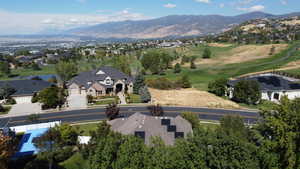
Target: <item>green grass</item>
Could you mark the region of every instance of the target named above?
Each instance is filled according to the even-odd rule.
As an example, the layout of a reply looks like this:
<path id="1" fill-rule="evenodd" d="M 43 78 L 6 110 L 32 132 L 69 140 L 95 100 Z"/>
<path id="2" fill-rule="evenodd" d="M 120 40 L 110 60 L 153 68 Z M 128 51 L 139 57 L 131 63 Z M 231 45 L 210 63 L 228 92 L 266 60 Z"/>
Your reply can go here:
<path id="1" fill-rule="evenodd" d="M 55 74 L 55 69 L 54 65 L 50 65 L 46 66 L 43 66 L 41 69 L 41 70 L 26 69 L 24 68 L 13 69 L 11 72 L 11 76 L 10 77 L 4 76 L 0 76 L 0 79 L 3 80 L 8 80 L 18 76 L 27 76 L 36 75 L 40 75 Z"/>
<path id="2" fill-rule="evenodd" d="M 140 95 L 134 94 L 129 94 L 129 98 L 128 96 L 129 100 L 129 103 L 141 103 L 141 99 Z"/>
<path id="3" fill-rule="evenodd" d="M 87 136 L 91 135 L 90 134 L 90 131 L 95 131 L 97 129 L 98 125 L 100 122 L 98 123 L 92 123 L 80 125 L 75 125 L 72 127 L 77 128 L 75 129 L 81 133 L 80 135 Z"/>
<path id="4" fill-rule="evenodd" d="M 79 153 L 74 154 L 72 157 L 71 157 L 65 161 L 60 164 L 60 165 L 66 169 L 85 169 L 89 168 L 88 160 L 84 159 L 82 155 Z"/>

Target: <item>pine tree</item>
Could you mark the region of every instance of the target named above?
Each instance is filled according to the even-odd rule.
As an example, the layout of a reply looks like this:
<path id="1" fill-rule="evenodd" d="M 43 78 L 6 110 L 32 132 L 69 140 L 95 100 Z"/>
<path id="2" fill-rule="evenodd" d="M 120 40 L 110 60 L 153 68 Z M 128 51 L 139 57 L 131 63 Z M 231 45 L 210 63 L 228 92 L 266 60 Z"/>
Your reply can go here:
<path id="1" fill-rule="evenodd" d="M 177 63 L 174 68 L 174 73 L 180 73 L 181 71 L 181 67 L 179 63 Z"/>
<path id="2" fill-rule="evenodd" d="M 135 94 L 139 94 L 139 90 L 143 87 L 145 86 L 145 79 L 143 75 L 142 74 L 138 74 L 135 79 L 134 85 L 133 88 L 133 93 Z"/>

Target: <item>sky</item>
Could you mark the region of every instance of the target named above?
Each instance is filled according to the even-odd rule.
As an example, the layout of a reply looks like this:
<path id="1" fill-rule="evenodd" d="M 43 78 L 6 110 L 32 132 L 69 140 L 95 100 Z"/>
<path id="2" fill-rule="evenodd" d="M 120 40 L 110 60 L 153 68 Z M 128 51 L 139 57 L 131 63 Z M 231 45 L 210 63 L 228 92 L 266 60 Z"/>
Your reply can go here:
<path id="1" fill-rule="evenodd" d="M 300 0 L 0 0 L 0 35 L 17 34 L 32 34 L 50 32 L 54 32 L 60 30 L 67 30 L 73 28 L 92 25 L 107 22 L 129 20 L 139 20 L 150 19 L 170 15 L 203 15 L 216 14 L 230 16 L 238 15 L 249 12 L 260 11 L 273 14 L 284 14 L 294 12 L 300 12 Z"/>

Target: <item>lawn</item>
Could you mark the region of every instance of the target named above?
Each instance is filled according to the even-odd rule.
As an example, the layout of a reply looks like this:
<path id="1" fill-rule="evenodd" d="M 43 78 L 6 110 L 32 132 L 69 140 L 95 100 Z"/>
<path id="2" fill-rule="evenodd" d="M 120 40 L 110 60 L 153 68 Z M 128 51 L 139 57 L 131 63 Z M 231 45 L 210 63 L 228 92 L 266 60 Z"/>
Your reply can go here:
<path id="1" fill-rule="evenodd" d="M 216 130 L 219 126 L 220 128 L 220 124 L 218 124 L 215 122 L 207 122 L 201 121 L 200 124 L 200 126 L 204 128 L 206 130 Z"/>
<path id="2" fill-rule="evenodd" d="M 100 122 L 98 123 L 93 123 L 78 125 L 73 125 L 74 129 L 75 127 L 77 131 L 78 131 L 82 133 L 79 135 L 88 136 L 90 135 L 90 131 L 95 131 L 97 129 L 98 125 Z"/>
<path id="3" fill-rule="evenodd" d="M 136 94 L 129 94 L 127 97 L 127 98 L 129 101 L 129 103 L 141 103 L 141 96 Z"/>
<path id="4" fill-rule="evenodd" d="M 41 69 L 41 70 L 26 69 L 24 68 L 13 69 L 11 72 L 11 77 L 1 76 L 0 77 L 1 80 L 7 80 L 11 79 L 15 77 L 22 76 L 41 75 L 55 74 L 55 66 L 53 65 L 49 65 L 47 66 L 43 66 Z"/>

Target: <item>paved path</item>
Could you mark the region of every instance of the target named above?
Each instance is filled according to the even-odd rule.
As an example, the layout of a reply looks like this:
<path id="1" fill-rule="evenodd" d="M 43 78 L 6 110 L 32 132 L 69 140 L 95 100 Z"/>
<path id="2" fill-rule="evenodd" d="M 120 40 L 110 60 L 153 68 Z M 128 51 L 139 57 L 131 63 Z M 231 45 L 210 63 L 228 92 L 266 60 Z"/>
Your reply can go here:
<path id="1" fill-rule="evenodd" d="M 22 104 L 17 104 L 13 105 L 11 109 L 8 114 L 8 116 L 19 116 L 23 115 L 38 114 L 42 112 L 41 108 L 41 104 L 39 103 L 24 103 Z"/>
<path id="2" fill-rule="evenodd" d="M 68 105 L 70 109 L 76 109 L 87 108 L 87 100 L 86 95 L 75 94 L 71 94 L 73 95 L 68 96 L 67 101 L 68 101 Z"/>
<path id="3" fill-rule="evenodd" d="M 252 124 L 257 122 L 259 118 L 259 114 L 255 111 L 237 110 L 216 109 L 206 108 L 201 108 L 179 107 L 163 107 L 165 114 L 165 116 L 169 116 L 173 117 L 179 115 L 181 112 L 186 111 L 193 112 L 197 114 L 201 120 L 220 120 L 223 116 L 230 115 L 239 115 L 243 117 L 246 123 L 250 123 Z M 75 123 L 89 121 L 103 120 L 106 119 L 105 108 L 95 108 L 91 109 L 87 109 L 66 111 L 51 113 L 40 114 L 40 122 L 46 122 L 59 121 L 71 123 Z M 0 118 L 0 128 L 6 126 L 16 126 L 21 125 L 32 124 L 27 120 L 27 116 L 18 116 L 20 117 Z M 121 116 L 126 117 L 130 116 L 136 112 L 140 112 L 146 114 L 150 114 L 146 106 L 134 107 L 127 106 L 129 107 L 121 107 Z"/>
<path id="4" fill-rule="evenodd" d="M 126 102 L 126 98 L 124 93 L 120 92 L 116 95 L 118 96 L 120 100 L 120 104 L 123 105 L 128 104 Z"/>

